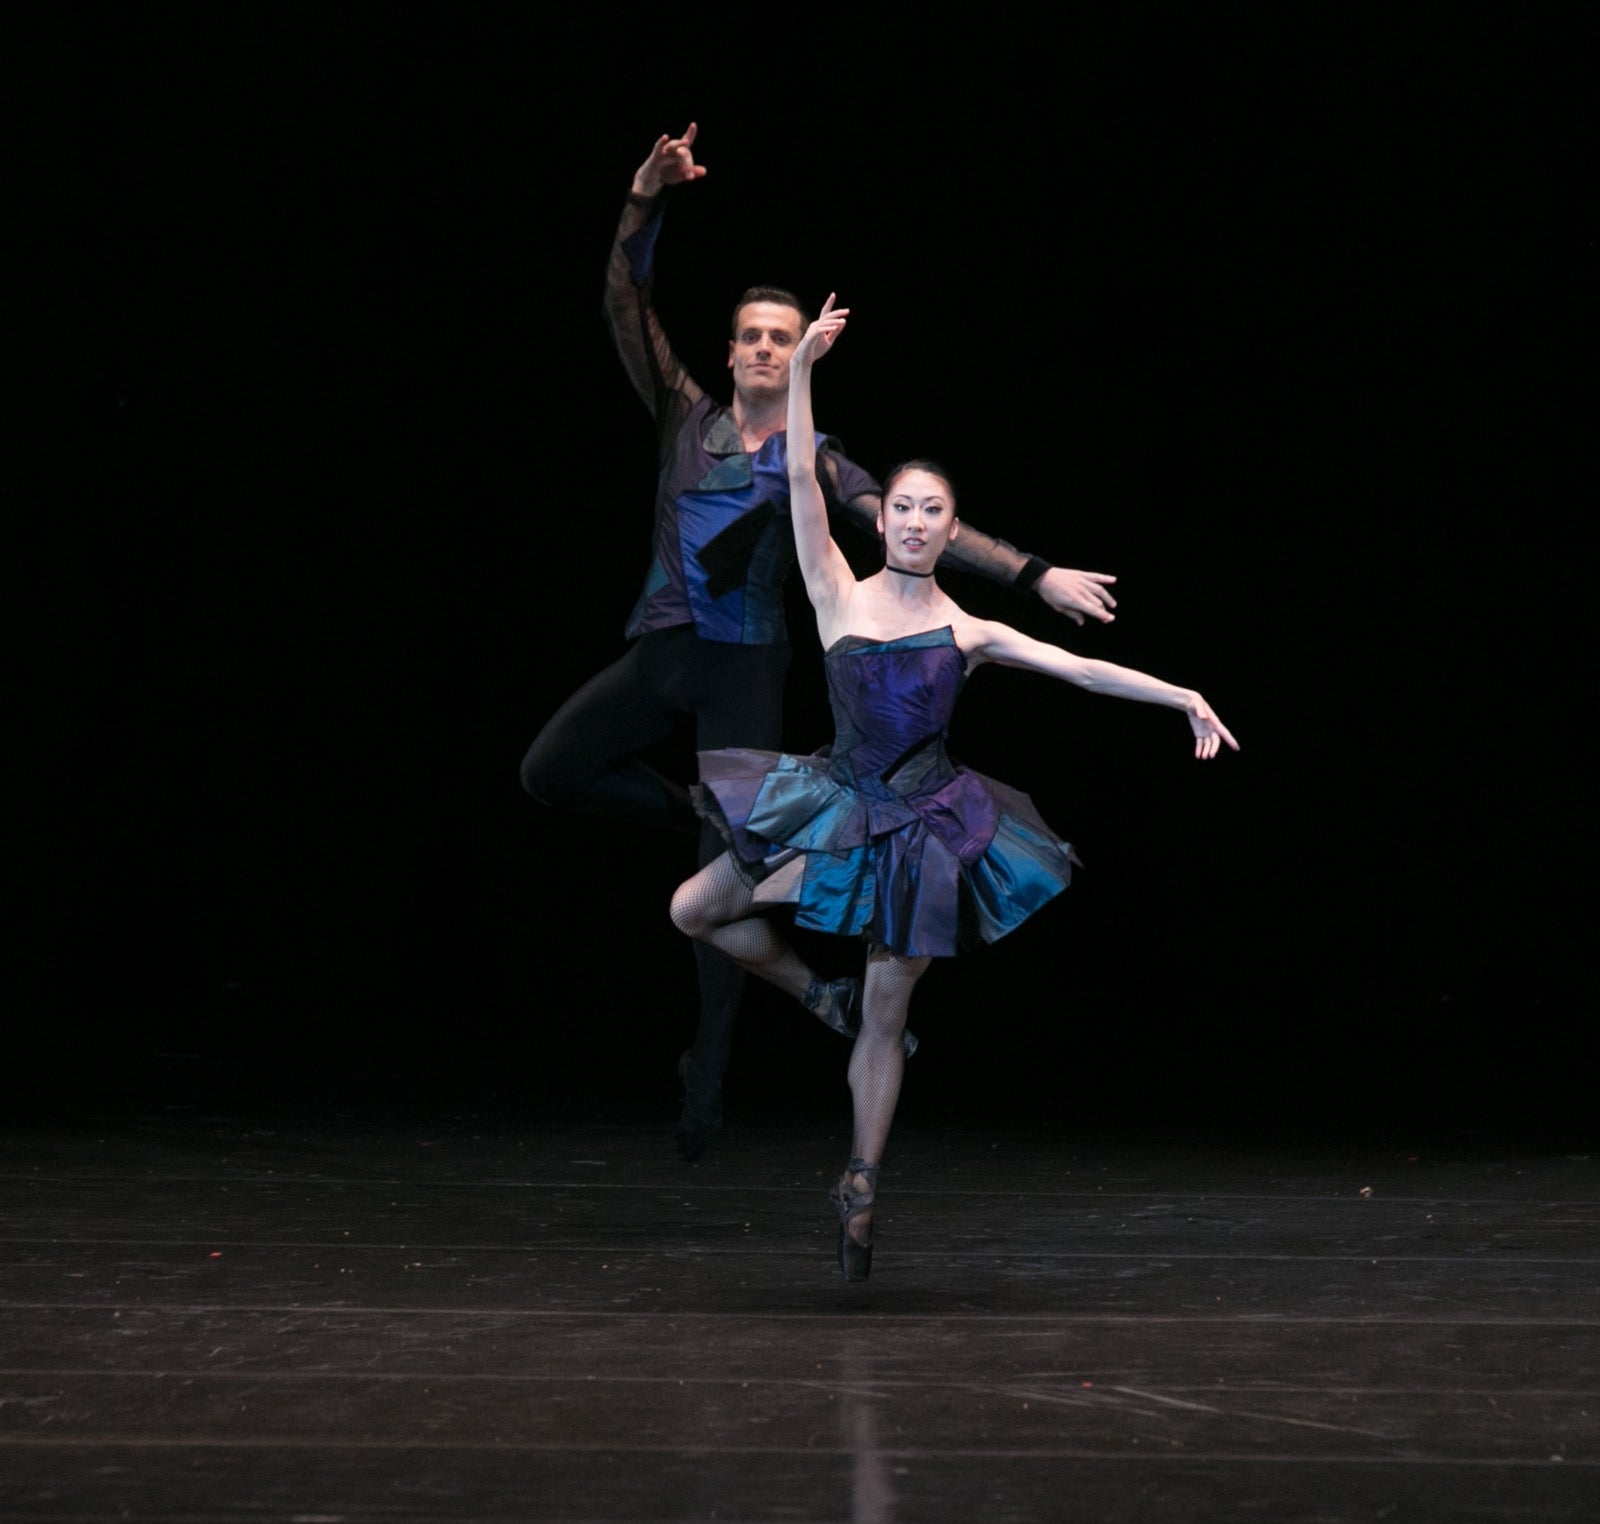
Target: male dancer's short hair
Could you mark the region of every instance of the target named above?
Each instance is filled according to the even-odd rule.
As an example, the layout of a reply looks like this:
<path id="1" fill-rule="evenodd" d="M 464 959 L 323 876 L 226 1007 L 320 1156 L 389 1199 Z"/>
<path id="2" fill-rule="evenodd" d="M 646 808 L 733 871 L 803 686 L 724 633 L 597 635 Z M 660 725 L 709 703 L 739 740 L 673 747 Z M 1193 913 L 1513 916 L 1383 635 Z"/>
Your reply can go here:
<path id="1" fill-rule="evenodd" d="M 739 323 L 739 314 L 744 306 L 754 303 L 765 302 L 791 307 L 800 314 L 800 329 L 802 334 L 812 320 L 811 315 L 800 299 L 787 289 L 768 285 L 760 285 L 749 287 L 739 299 L 732 312 L 731 323 L 732 336 L 737 338 Z"/>

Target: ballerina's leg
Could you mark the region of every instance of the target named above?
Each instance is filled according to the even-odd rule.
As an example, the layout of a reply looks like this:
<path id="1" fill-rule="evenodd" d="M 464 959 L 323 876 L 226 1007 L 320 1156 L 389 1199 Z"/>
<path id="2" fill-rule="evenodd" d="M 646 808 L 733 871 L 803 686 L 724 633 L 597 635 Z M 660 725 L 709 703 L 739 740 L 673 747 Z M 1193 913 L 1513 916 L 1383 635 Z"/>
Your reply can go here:
<path id="1" fill-rule="evenodd" d="M 859 1161 L 876 1168 L 881 1163 L 899 1095 L 906 1054 L 903 1039 L 912 991 L 932 960 L 927 957 L 904 957 L 879 946 L 869 952 L 864 986 L 862 1027 L 853 1049 L 848 1071 L 853 1107 L 852 1167 Z M 871 1243 L 871 1211 L 854 1215 L 847 1226 L 851 1237 L 861 1244 Z M 876 1180 L 847 1174 L 852 1191 L 872 1190 Z"/>
<path id="2" fill-rule="evenodd" d="M 757 905 L 753 890 L 736 869 L 729 854 L 725 852 L 676 889 L 670 909 L 674 924 L 689 936 L 719 950 L 743 968 L 785 991 L 837 1031 L 846 1017 L 847 981 L 824 983 L 783 937 L 765 907 Z"/>

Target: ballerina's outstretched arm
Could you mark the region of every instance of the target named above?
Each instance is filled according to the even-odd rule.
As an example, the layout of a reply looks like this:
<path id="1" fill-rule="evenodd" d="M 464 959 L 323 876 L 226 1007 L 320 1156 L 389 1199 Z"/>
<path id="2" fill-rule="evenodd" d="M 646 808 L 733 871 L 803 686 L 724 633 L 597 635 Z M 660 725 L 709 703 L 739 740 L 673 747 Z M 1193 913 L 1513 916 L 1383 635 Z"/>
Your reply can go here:
<path id="1" fill-rule="evenodd" d="M 1000 622 L 966 619 L 958 632 L 958 640 L 973 665 L 984 661 L 1036 671 L 1060 679 L 1094 693 L 1177 708 L 1185 713 L 1193 735 L 1197 759 L 1208 760 L 1218 755 L 1223 744 L 1237 752 L 1240 745 L 1201 694 L 1137 670 L 1104 661 L 1079 657 L 1064 648 L 1029 637 Z"/>
<path id="2" fill-rule="evenodd" d="M 790 358 L 786 432 L 792 521 L 799 564 L 809 598 L 820 619 L 834 610 L 855 581 L 851 568 L 831 535 L 825 498 L 816 475 L 815 430 L 811 392 L 811 370 L 817 359 L 828 352 L 845 327 L 849 309 L 835 307 L 835 295 L 830 293 L 818 317 L 809 325 Z"/>

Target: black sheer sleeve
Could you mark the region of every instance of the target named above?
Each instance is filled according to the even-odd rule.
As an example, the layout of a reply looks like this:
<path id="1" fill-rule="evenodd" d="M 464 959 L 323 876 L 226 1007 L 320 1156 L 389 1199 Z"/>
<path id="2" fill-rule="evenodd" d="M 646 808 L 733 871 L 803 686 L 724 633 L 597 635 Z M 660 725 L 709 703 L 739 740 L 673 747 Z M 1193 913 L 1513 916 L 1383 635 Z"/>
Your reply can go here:
<path id="1" fill-rule="evenodd" d="M 662 445 L 673 437 L 687 415 L 704 394 L 677 357 L 663 331 L 653 305 L 654 251 L 664 215 L 666 194 L 649 199 L 630 193 L 620 218 L 607 269 L 604 298 L 604 316 L 622 364 L 635 389 L 655 419 Z"/>

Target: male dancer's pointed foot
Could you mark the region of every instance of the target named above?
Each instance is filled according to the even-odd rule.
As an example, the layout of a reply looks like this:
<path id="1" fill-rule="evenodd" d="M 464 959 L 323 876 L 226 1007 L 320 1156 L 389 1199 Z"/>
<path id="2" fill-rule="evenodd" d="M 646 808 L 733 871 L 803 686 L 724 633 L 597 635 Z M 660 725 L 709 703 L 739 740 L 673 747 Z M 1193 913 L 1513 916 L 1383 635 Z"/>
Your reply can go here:
<path id="1" fill-rule="evenodd" d="M 675 1134 L 675 1145 L 678 1156 L 685 1163 L 696 1163 L 704 1154 L 714 1130 L 695 1119 L 682 1119 Z"/>
<path id="2" fill-rule="evenodd" d="M 801 1002 L 829 1027 L 853 1041 L 860 1035 L 863 1018 L 863 985 L 859 978 L 843 977 L 829 981 L 814 980 Z M 919 1048 L 918 1039 L 908 1029 L 901 1034 L 905 1057 L 909 1058 Z"/>
<path id="3" fill-rule="evenodd" d="M 683 1105 L 675 1137 L 675 1145 L 678 1156 L 686 1163 L 696 1162 L 704 1155 L 712 1134 L 720 1128 L 720 1116 L 707 1116 L 702 1108 L 696 1105 L 691 1083 L 691 1050 L 684 1050 L 678 1062 L 678 1076 L 683 1089 Z"/>

